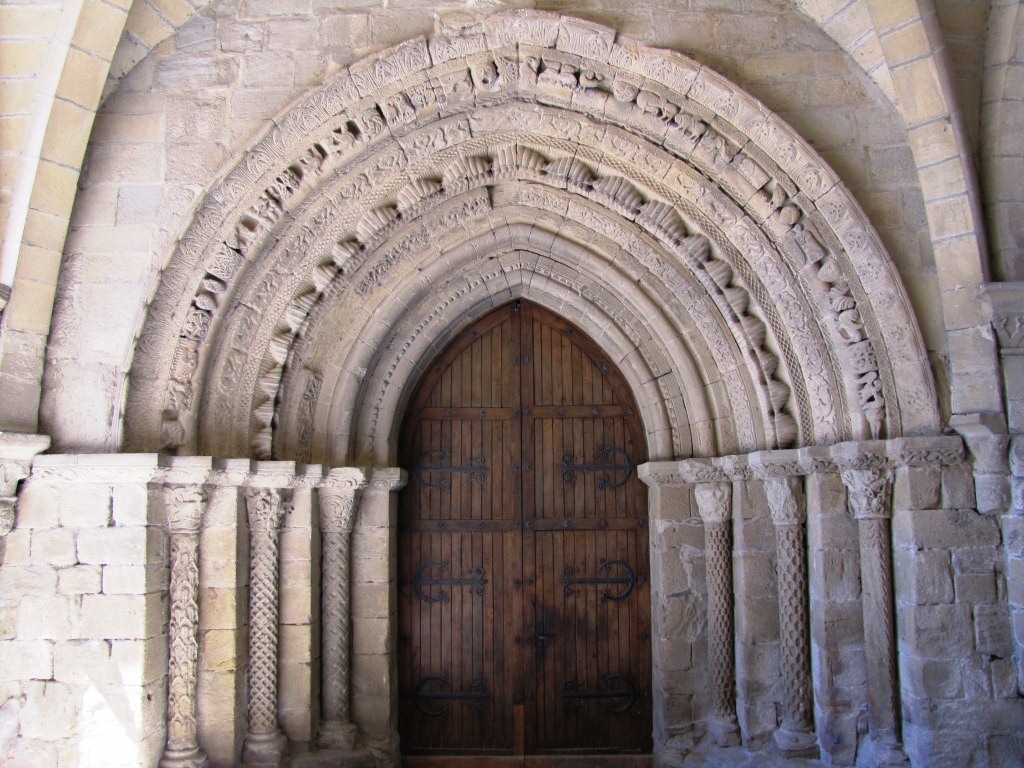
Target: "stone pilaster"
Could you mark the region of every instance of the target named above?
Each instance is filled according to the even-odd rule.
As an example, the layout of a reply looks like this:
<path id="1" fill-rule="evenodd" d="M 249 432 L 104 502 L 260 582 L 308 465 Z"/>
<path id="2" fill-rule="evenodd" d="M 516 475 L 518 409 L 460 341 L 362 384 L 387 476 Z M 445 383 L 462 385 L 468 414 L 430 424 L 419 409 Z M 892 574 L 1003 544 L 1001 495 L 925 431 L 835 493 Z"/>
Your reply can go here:
<path id="1" fill-rule="evenodd" d="M 204 488 L 198 484 L 164 486 L 163 490 L 170 540 L 170 596 L 167 741 L 159 764 L 160 768 L 205 768 L 208 764 L 208 758 L 199 746 L 197 728 L 197 696 L 199 600 L 199 537 L 205 500 Z"/>
<path id="2" fill-rule="evenodd" d="M 320 747 L 336 749 L 351 749 L 355 746 L 357 730 L 350 717 L 350 664 L 351 642 L 350 589 L 351 536 L 354 526 L 358 491 L 365 485 L 364 473 L 357 469 L 332 469 L 318 490 L 322 544 L 322 721 L 318 736 Z"/>
<path id="3" fill-rule="evenodd" d="M 817 757 L 819 753 L 813 720 L 813 702 L 809 639 L 808 595 L 806 544 L 804 527 L 806 520 L 806 505 L 800 476 L 765 480 L 765 490 L 776 535 L 776 566 L 779 596 L 778 602 L 783 685 L 782 722 L 773 737 L 778 752 L 787 757 Z"/>
<path id="4" fill-rule="evenodd" d="M 277 711 L 278 693 L 279 542 L 282 520 L 285 513 L 285 491 L 279 487 L 262 487 L 257 481 L 245 490 L 250 537 L 249 631 L 249 696 L 248 705 L 249 723 L 243 750 L 243 762 L 250 765 L 280 766 L 287 749 L 287 739 L 279 728 Z"/>
<path id="5" fill-rule="evenodd" d="M 740 743 L 739 733 L 735 711 L 734 628 L 733 611 L 731 525 L 731 484 L 727 482 L 698 483 L 695 487 L 695 496 L 699 513 L 704 524 L 708 598 L 708 647 L 710 678 L 710 707 L 709 730 L 716 743 L 721 746 L 734 746 Z"/>
<path id="6" fill-rule="evenodd" d="M 849 507 L 858 524 L 865 650 L 867 664 L 869 741 L 858 753 L 857 766 L 885 766 L 902 765 L 908 762 L 902 747 L 894 608 L 891 536 L 891 515 L 892 471 L 885 456 L 847 451 L 835 457 L 847 492 Z"/>

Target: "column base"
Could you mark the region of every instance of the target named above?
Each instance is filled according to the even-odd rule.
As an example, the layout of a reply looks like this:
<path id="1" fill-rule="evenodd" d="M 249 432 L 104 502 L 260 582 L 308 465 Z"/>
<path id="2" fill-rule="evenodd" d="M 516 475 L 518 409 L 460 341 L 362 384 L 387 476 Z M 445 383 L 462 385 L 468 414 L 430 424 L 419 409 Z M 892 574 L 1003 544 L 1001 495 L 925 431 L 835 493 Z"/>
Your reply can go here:
<path id="1" fill-rule="evenodd" d="M 780 755 L 787 758 L 820 758 L 820 750 L 816 736 L 813 731 L 788 728 L 784 726 L 776 730 L 773 736 L 774 750 Z"/>
<path id="2" fill-rule="evenodd" d="M 869 735 L 861 744 L 856 759 L 856 768 L 898 768 L 909 766 L 909 759 L 901 744 L 888 742 L 878 742 Z"/>
<path id="3" fill-rule="evenodd" d="M 350 750 L 354 749 L 358 736 L 358 730 L 356 724 L 334 721 L 321 723 L 317 737 L 317 744 L 322 749 L 329 749 Z"/>
<path id="4" fill-rule="evenodd" d="M 281 732 L 267 734 L 246 734 L 242 757 L 242 763 L 246 766 L 257 766 L 271 768 L 278 768 L 282 765 L 284 756 L 288 750 L 287 738 Z"/>
<path id="5" fill-rule="evenodd" d="M 182 750 L 172 749 L 166 749 L 158 764 L 159 768 L 207 768 L 208 764 L 208 759 L 204 752 L 196 746 L 194 748 Z"/>
<path id="6" fill-rule="evenodd" d="M 708 723 L 709 731 L 714 741 L 718 746 L 727 747 L 740 745 L 741 742 L 739 730 L 735 716 L 713 716 L 708 718 Z"/>

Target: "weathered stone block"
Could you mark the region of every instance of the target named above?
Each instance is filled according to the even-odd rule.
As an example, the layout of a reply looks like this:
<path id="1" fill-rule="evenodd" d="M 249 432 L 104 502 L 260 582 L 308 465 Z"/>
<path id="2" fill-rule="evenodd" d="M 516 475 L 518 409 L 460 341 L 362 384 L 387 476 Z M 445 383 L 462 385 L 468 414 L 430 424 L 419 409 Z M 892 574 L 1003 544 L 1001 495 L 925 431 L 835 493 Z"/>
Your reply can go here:
<path id="1" fill-rule="evenodd" d="M 905 654 L 901 659 L 901 676 L 907 689 L 915 696 L 927 699 L 958 699 L 964 697 L 964 687 L 959 660 L 951 659 L 936 660 Z"/>
<path id="2" fill-rule="evenodd" d="M 61 640 L 74 637 L 76 633 L 76 624 L 72 609 L 72 601 L 67 597 L 56 595 L 40 596 L 23 597 L 18 607 L 18 617 L 16 625 L 17 636 L 21 639 L 29 640 L 40 639 Z"/>
<path id="3" fill-rule="evenodd" d="M 9 597 L 21 597 L 33 595 L 46 596 L 56 593 L 57 581 L 57 571 L 54 567 L 43 565 L 21 566 L 10 566 L 4 565 L 0 570 L 0 594 Z"/>
<path id="4" fill-rule="evenodd" d="M 1014 642 L 1012 633 L 1008 605 L 977 605 L 974 610 L 974 624 L 977 652 L 1000 658 L 1012 658 L 1014 650 Z"/>
<path id="5" fill-rule="evenodd" d="M 25 702 L 21 716 L 20 732 L 22 736 L 49 741 L 73 737 L 78 726 L 79 703 L 82 691 L 75 686 L 58 682 L 32 682 L 24 684 Z"/>
<path id="6" fill-rule="evenodd" d="M 893 536 L 898 545 L 910 544 L 923 549 L 998 545 L 1001 538 L 997 521 L 968 509 L 906 511 L 893 517 Z"/>
<path id="7" fill-rule="evenodd" d="M 80 634 L 83 639 L 144 639 L 156 636 L 164 630 L 167 619 L 167 596 L 163 593 L 144 595 L 83 595 L 80 620 Z"/>
<path id="8" fill-rule="evenodd" d="M 998 594 L 997 577 L 993 573 L 986 574 L 971 573 L 969 574 L 956 574 L 954 578 L 956 597 L 958 602 L 973 604 L 995 602 Z"/>
<path id="9" fill-rule="evenodd" d="M 58 566 L 65 566 L 74 565 L 77 561 L 75 534 L 73 530 L 64 528 L 34 530 L 31 539 L 31 558 L 34 563 Z"/>
<path id="10" fill-rule="evenodd" d="M 976 507 L 973 472 L 970 466 L 965 463 L 943 468 L 942 473 L 942 507 L 948 509 L 970 509 Z"/>
<path id="11" fill-rule="evenodd" d="M 910 651 L 922 657 L 941 658 L 949 658 L 966 655 L 974 651 L 973 624 L 969 605 L 944 605 L 909 606 L 898 612 L 899 633 L 905 647 Z"/>
<path id="12" fill-rule="evenodd" d="M 893 492 L 893 508 L 913 510 L 934 509 L 942 506 L 941 488 L 942 482 L 942 469 L 935 467 L 924 468 L 902 467 L 896 471 Z"/>
<path id="13" fill-rule="evenodd" d="M 828 550 L 813 554 L 809 561 L 810 579 L 810 586 L 812 594 L 826 601 L 859 600 L 861 592 L 859 554 L 856 550 Z"/>
<path id="14" fill-rule="evenodd" d="M 954 588 L 949 553 L 944 550 L 928 550 L 920 551 L 901 548 L 893 551 L 897 600 L 901 603 L 930 604 L 943 603 L 952 603 L 954 599 Z"/>
<path id="15" fill-rule="evenodd" d="M 234 589 L 224 589 L 205 587 L 201 587 L 199 591 L 200 625 L 202 629 L 227 629 L 232 630 L 246 623 L 248 607 L 247 593 Z"/>
<path id="16" fill-rule="evenodd" d="M 102 567 L 97 565 L 77 565 L 66 568 L 58 570 L 58 591 L 64 595 L 88 594 L 100 592 L 102 587 Z"/>
<path id="17" fill-rule="evenodd" d="M 117 484 L 112 487 L 112 493 L 111 510 L 114 523 L 118 526 L 143 526 L 151 522 L 162 525 L 163 520 L 151 520 L 150 508 L 156 499 L 151 499 L 151 493 L 157 493 L 140 484 Z"/>
<path id="18" fill-rule="evenodd" d="M 148 563 L 167 562 L 166 535 L 163 530 L 150 526 L 112 527 L 82 529 L 79 533 L 77 541 L 79 562 L 84 564 L 121 565 L 142 565 Z"/>
<path id="19" fill-rule="evenodd" d="M 60 494 L 57 488 L 29 479 L 21 489 L 19 495 L 16 525 L 20 529 L 51 528 L 55 527 L 59 524 Z"/>
<path id="20" fill-rule="evenodd" d="M 352 685 L 354 693 L 362 695 L 388 695 L 391 677 L 390 657 L 378 654 L 354 654 L 353 658 L 352 671 Z"/>
<path id="21" fill-rule="evenodd" d="M 0 643 L 0 680 L 5 681 L 31 680 L 35 679 L 48 680 L 53 677 L 53 643 L 43 640 L 5 640 Z"/>
<path id="22" fill-rule="evenodd" d="M 104 565 L 102 572 L 102 591 L 106 594 L 144 594 L 163 591 L 168 589 L 169 572 L 165 565 Z"/>

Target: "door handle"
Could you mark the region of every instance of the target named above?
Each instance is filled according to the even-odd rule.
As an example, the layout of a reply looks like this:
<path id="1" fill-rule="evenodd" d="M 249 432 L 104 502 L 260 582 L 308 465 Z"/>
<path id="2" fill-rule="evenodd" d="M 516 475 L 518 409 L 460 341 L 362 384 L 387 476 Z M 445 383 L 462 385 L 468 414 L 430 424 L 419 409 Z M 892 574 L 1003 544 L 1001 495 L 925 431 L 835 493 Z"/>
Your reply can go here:
<path id="1" fill-rule="evenodd" d="M 537 634 L 534 636 L 534 640 L 537 645 L 543 645 L 547 640 L 556 638 L 555 635 L 543 634 Z"/>

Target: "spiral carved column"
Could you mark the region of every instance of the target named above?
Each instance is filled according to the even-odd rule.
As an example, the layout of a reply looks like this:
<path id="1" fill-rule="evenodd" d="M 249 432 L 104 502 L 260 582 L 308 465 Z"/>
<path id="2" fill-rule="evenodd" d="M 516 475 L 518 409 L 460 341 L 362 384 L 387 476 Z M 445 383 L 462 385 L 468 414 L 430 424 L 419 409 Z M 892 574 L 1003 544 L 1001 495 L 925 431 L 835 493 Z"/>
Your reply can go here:
<path id="1" fill-rule="evenodd" d="M 870 742 L 858 757 L 858 765 L 888 766 L 907 764 L 907 759 L 900 742 L 900 708 L 897 675 L 897 654 L 894 619 L 893 577 L 891 543 L 891 471 L 887 466 L 843 469 L 842 480 L 847 489 L 850 508 L 858 522 L 863 615 L 868 685 L 868 723 Z"/>
<path id="2" fill-rule="evenodd" d="M 279 547 L 280 531 L 284 512 L 281 489 L 252 487 L 245 489 L 250 535 L 249 633 L 249 667 L 248 672 L 249 694 L 248 708 L 249 722 L 243 753 L 243 762 L 250 765 L 280 766 L 287 747 L 287 739 L 279 728 L 277 713 L 278 691 Z"/>
<path id="3" fill-rule="evenodd" d="M 350 652 L 351 648 L 350 583 L 350 543 L 355 520 L 357 492 L 365 483 L 362 472 L 356 470 L 333 470 L 318 491 L 322 540 L 322 722 L 318 736 L 319 745 L 324 748 L 353 749 L 358 732 L 350 717 Z"/>
<path id="4" fill-rule="evenodd" d="M 783 684 L 782 723 L 773 736 L 777 750 L 786 757 L 818 757 L 819 751 L 814 731 L 812 686 L 809 637 L 807 564 L 804 529 L 806 509 L 800 477 L 765 480 L 765 489 L 776 536 L 777 577 L 779 597 L 778 601 Z"/>
<path id="5" fill-rule="evenodd" d="M 196 708 L 197 698 L 198 634 L 199 609 L 198 600 L 199 578 L 198 554 L 200 526 L 205 498 L 200 485 L 169 486 L 163 489 L 170 539 L 170 596 L 167 741 L 159 764 L 160 768 L 205 768 L 208 764 L 208 758 L 198 745 Z"/>
<path id="6" fill-rule="evenodd" d="M 731 522 L 731 484 L 723 482 L 696 484 L 695 493 L 699 513 L 704 523 L 708 597 L 708 645 L 711 701 L 709 727 L 715 742 L 721 746 L 734 746 L 740 743 L 735 708 L 735 680 L 734 647 Z"/>

